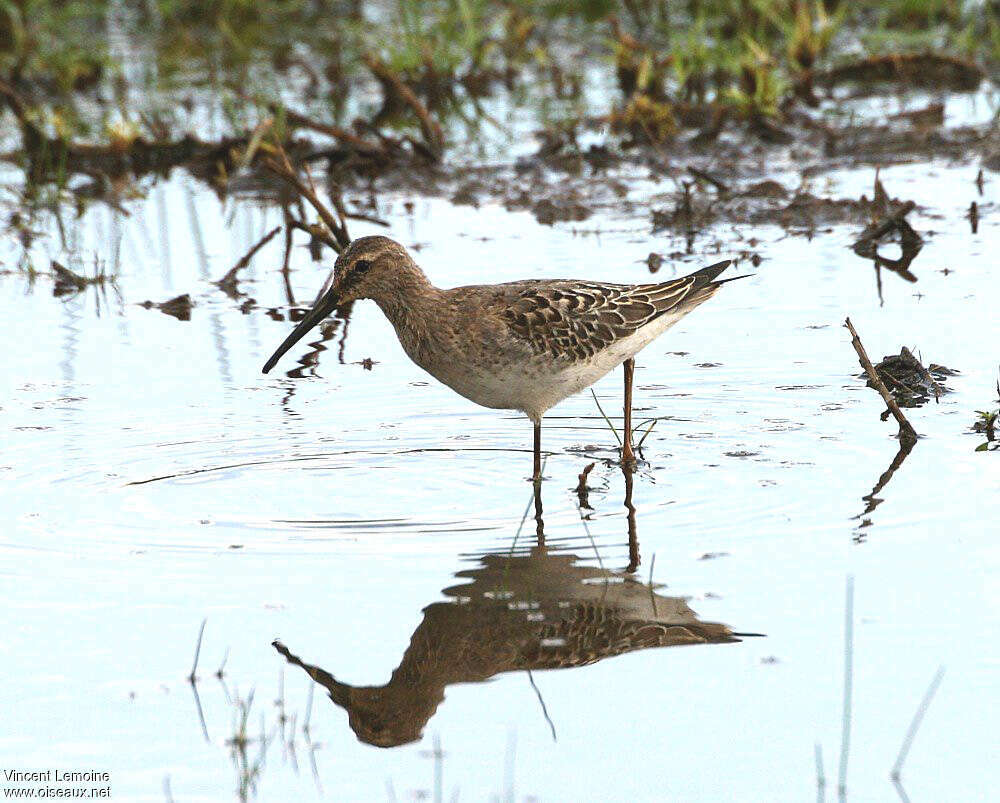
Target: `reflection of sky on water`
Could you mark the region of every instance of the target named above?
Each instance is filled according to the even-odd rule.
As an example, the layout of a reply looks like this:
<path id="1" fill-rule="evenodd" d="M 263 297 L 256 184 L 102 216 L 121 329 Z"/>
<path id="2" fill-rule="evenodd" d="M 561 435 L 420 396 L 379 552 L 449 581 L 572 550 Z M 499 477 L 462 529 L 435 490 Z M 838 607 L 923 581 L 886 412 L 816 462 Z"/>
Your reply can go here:
<path id="1" fill-rule="evenodd" d="M 640 355 L 636 419 L 663 414 L 644 449 L 649 462 L 634 483 L 643 580 L 656 554 L 655 578 L 707 620 L 768 635 L 736 646 L 635 652 L 577 670 L 534 674 L 560 736 L 554 744 L 526 676 L 512 672 L 484 685 L 451 686 L 419 745 L 383 753 L 357 744 L 341 713 L 314 704 L 311 722 L 323 787 L 347 800 L 380 796 L 389 777 L 398 793 L 431 786 L 432 762 L 421 755 L 438 733 L 445 751 L 444 788 L 477 799 L 500 790 L 508 732 L 516 731 L 515 788 L 543 799 L 800 799 L 812 791 L 812 743 L 821 741 L 831 777 L 839 738 L 844 575 L 856 575 L 855 716 L 850 788 L 869 798 L 888 797 L 887 774 L 911 715 L 938 663 L 950 670 L 907 762 L 907 790 L 926 799 L 979 799 L 987 786 L 998 649 L 980 636 L 997 628 L 997 553 L 988 528 L 1000 470 L 965 431 L 992 397 L 997 368 L 995 304 L 988 291 L 998 220 L 988 210 L 975 237 L 958 220 L 974 196 L 974 169 L 937 164 L 884 169 L 887 191 L 925 207 L 911 218 L 918 231 L 935 230 L 914 265 L 916 285 L 883 275 L 885 306 L 879 308 L 872 267 L 849 250 L 853 229 L 792 239 L 776 228 L 715 232 L 695 242 L 696 253 L 719 237 L 725 254 L 751 233 L 764 260 L 753 278 L 728 288 Z M 260 365 L 291 325 L 265 313 L 284 304 L 279 236 L 256 257 L 239 288 L 261 306 L 247 314 L 212 286 L 280 216 L 247 203 L 222 203 L 179 174 L 119 220 L 99 206 L 66 223 L 90 273 L 92 254 L 113 258 L 97 231 L 121 237 L 119 291 L 53 300 L 47 278 L 2 277 L 4 531 L 0 538 L 0 575 L 8 581 L 0 626 L 9 675 L 0 702 L 12 722 L 0 744 L 24 766 L 62 765 L 112 767 L 116 793 L 159 799 L 168 773 L 176 799 L 227 797 L 233 785 L 225 743 L 233 712 L 212 673 L 229 647 L 228 680 L 271 718 L 282 661 L 269 645 L 275 637 L 351 684 L 385 682 L 429 605 L 470 565 L 460 556 L 505 549 L 517 528 L 529 490 L 530 424 L 517 414 L 479 409 L 431 381 L 405 359 L 389 326 L 371 303 L 355 305 L 341 365 L 336 346 L 319 353 L 316 378 L 261 377 Z M 647 221 L 601 213 L 582 225 L 590 234 L 539 226 L 529 214 L 420 199 L 408 217 L 399 196 L 381 211 L 437 284 L 447 285 L 550 275 L 642 281 L 648 252 L 675 250 L 669 237 L 650 238 Z M 950 395 L 910 414 L 922 439 L 885 487 L 865 529 L 854 518 L 898 450 L 875 394 L 851 376 L 859 370 L 841 323 L 848 312 L 874 358 L 910 344 L 928 360 L 961 369 Z M 613 457 L 613 439 L 585 393 L 552 410 L 546 434 L 546 537 L 588 559 L 573 486 L 586 463 Z M 606 565 L 620 571 L 628 559 L 621 473 L 600 461 L 592 476 L 590 531 Z M 261 800 L 316 795 L 304 764 L 298 777 L 275 744 L 261 779 Z M 185 684 L 199 621 L 208 616 L 200 691 L 211 743 L 206 746 Z M 326 273 L 297 245 L 292 280 L 297 298 L 310 299 Z M 188 324 L 136 304 L 186 292 L 196 301 Z M 836 174 L 834 195 L 870 193 L 871 169 Z M 286 706 L 304 711 L 307 678 L 285 670 Z M 596 387 L 609 413 L 619 405 L 620 375 Z M 61 255 L 54 237 L 36 245 L 37 267 Z M 997 182 L 993 179 L 979 205 L 994 210 Z"/>

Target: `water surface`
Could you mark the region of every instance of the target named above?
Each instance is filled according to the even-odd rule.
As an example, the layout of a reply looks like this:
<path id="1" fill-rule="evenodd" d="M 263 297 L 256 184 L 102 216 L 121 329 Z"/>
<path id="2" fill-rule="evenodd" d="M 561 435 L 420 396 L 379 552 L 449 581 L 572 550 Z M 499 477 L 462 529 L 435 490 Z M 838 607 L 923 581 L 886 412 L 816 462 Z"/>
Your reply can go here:
<path id="1" fill-rule="evenodd" d="M 406 799 L 420 795 L 466 800 L 800 800 L 815 795 L 814 743 L 821 745 L 826 776 L 835 779 L 841 732 L 846 577 L 855 577 L 853 697 L 850 799 L 892 799 L 888 773 L 919 701 L 939 664 L 948 672 L 908 758 L 903 780 L 914 800 L 986 800 L 995 781 L 993 707 L 999 670 L 996 517 L 1000 466 L 968 428 L 994 396 L 998 364 L 993 250 L 998 240 L 996 180 L 977 196 L 970 165 L 935 162 L 882 170 L 891 193 L 920 204 L 910 222 L 929 237 L 913 268 L 917 284 L 883 271 L 881 304 L 872 265 L 851 252 L 854 227 L 834 226 L 806 239 L 773 226 L 714 228 L 697 234 L 690 255 L 663 265 L 664 280 L 749 247 L 763 258 L 753 277 L 727 287 L 637 357 L 636 419 L 659 417 L 632 485 L 632 523 L 614 438 L 587 392 L 570 398 L 546 417 L 540 515 L 530 488 L 530 423 L 518 414 L 478 408 L 439 385 L 408 361 L 379 310 L 368 301 L 302 343 L 267 377 L 259 368 L 290 328 L 289 307 L 310 301 L 329 269 L 295 247 L 290 297 L 280 272 L 281 236 L 256 255 L 234 301 L 211 284 L 281 219 L 277 211 L 249 200 L 221 201 L 180 172 L 119 213 L 98 205 L 67 224 L 67 248 L 54 235 L 35 241 L 33 262 L 76 259 L 75 270 L 92 274 L 95 259 L 118 275 L 116 285 L 53 299 L 51 279 L 10 273 L 0 280 L 4 515 L 0 561 L 5 590 L 0 626 L 5 663 L 3 756 L 23 767 L 71 766 L 108 769 L 122 799 L 163 800 L 165 778 L 175 799 Z M 684 241 L 651 234 L 647 216 L 605 208 L 583 223 L 548 226 L 489 201 L 478 208 L 399 193 L 380 196 L 378 213 L 440 286 L 549 276 L 648 281 L 647 253 L 684 250 Z M 871 499 L 899 448 L 878 396 L 864 385 L 843 319 L 849 314 L 874 359 L 907 345 L 959 372 L 940 401 L 907 412 L 922 439 Z M 337 699 L 349 687 L 381 686 L 419 666 L 425 694 L 380 710 L 382 748 L 358 739 Z M 590 615 L 595 625 L 630 623 L 650 644 L 552 660 L 567 645 L 540 627 Z M 857 168 L 832 174 L 831 195 L 853 198 L 870 189 L 873 170 Z M 189 322 L 138 305 L 183 294 L 195 300 Z M 607 413 L 619 416 L 622 378 L 616 371 L 594 388 Z M 317 684 L 270 645 L 274 640 L 342 685 Z M 196 700 L 186 679 L 204 618 Z M 975 236 L 962 216 L 973 198 L 986 211 Z M 247 744 L 233 739 L 252 691 Z M 591 461 L 587 509 L 573 489 Z M 674 185 L 636 182 L 633 193 L 668 191 Z M 686 645 L 652 647 L 665 632 Z M 3 262 L 14 266 L 19 250 L 8 242 Z M 355 223 L 354 237 L 385 230 Z"/>

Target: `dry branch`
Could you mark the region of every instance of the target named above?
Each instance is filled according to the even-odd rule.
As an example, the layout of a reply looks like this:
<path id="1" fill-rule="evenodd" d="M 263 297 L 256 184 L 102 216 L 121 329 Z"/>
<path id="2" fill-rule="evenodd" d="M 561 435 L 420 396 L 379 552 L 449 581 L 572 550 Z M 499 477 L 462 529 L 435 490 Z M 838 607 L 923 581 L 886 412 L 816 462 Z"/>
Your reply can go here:
<path id="1" fill-rule="evenodd" d="M 324 227 L 317 224 L 309 224 L 297 219 L 289 218 L 287 225 L 289 230 L 296 229 L 305 232 L 315 239 L 339 253 L 340 247 L 339 243 L 331 237 L 329 233 Z"/>
<path id="2" fill-rule="evenodd" d="M 333 194 L 331 198 L 340 216 L 339 220 L 320 199 L 312 187 L 305 183 L 292 169 L 286 157 L 281 163 L 270 157 L 263 160 L 262 164 L 264 168 L 290 185 L 300 196 L 305 198 L 313 207 L 332 235 L 332 239 L 324 241 L 339 253 L 348 247 L 351 241 L 343 214 L 343 205 L 338 195 Z"/>
<path id="3" fill-rule="evenodd" d="M 371 54 L 367 54 L 363 57 L 366 64 L 378 80 L 386 87 L 387 91 L 392 91 L 399 99 L 413 110 L 419 121 L 424 139 L 424 144 L 435 161 L 439 161 L 443 152 L 444 144 L 444 137 L 441 127 L 431 116 L 427 109 L 410 87 L 381 60 Z"/>
<path id="4" fill-rule="evenodd" d="M 708 172 L 689 165 L 687 169 L 690 174 L 696 178 L 705 181 L 715 187 L 719 192 L 724 194 L 729 192 L 730 188 L 725 182 Z"/>
<path id="5" fill-rule="evenodd" d="M 859 357 L 859 361 L 899 425 L 899 438 L 902 443 L 913 444 L 917 442 L 917 434 L 902 412 L 895 400 L 890 393 L 870 360 L 849 317 L 845 321 L 845 325 L 852 335 L 852 345 Z"/>
<path id="6" fill-rule="evenodd" d="M 978 65 L 953 56 L 931 53 L 905 54 L 895 53 L 870 57 L 838 66 L 814 75 L 815 83 L 825 87 L 831 87 L 844 82 L 868 83 L 887 82 L 903 82 L 914 86 L 948 88 L 967 91 L 976 89 L 986 75 Z"/>
<path id="7" fill-rule="evenodd" d="M 590 489 L 587 484 L 588 477 L 595 466 L 595 463 L 591 462 L 583 470 L 579 475 L 578 480 L 578 484 L 575 490 L 578 496 L 580 507 L 584 509 L 591 509 L 588 498 Z"/>
<path id="8" fill-rule="evenodd" d="M 387 159 L 389 155 L 382 143 L 373 143 L 343 128 L 313 120 L 288 108 L 284 108 L 283 113 L 287 122 L 294 126 L 311 130 L 331 137 L 348 146 L 360 154 L 372 158 Z"/>

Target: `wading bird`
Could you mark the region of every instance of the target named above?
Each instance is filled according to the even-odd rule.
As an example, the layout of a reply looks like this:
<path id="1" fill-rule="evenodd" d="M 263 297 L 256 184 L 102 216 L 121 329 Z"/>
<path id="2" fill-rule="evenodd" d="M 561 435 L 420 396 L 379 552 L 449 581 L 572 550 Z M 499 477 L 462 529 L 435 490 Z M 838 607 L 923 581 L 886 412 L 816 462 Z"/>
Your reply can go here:
<path id="1" fill-rule="evenodd" d="M 533 480 L 541 480 L 541 421 L 545 412 L 563 399 L 587 387 L 621 364 L 625 368 L 623 464 L 635 462 L 631 439 L 631 404 L 635 354 L 732 279 L 715 281 L 731 261 L 724 261 L 665 283 L 627 285 L 578 280 L 527 280 L 501 284 L 439 289 L 432 284 L 401 244 L 380 235 L 357 238 L 340 254 L 315 303 L 262 368 L 266 374 L 285 353 L 338 306 L 360 299 L 373 299 L 393 325 L 403 348 L 413 362 L 461 395 L 484 407 L 521 410 L 534 424 Z"/>

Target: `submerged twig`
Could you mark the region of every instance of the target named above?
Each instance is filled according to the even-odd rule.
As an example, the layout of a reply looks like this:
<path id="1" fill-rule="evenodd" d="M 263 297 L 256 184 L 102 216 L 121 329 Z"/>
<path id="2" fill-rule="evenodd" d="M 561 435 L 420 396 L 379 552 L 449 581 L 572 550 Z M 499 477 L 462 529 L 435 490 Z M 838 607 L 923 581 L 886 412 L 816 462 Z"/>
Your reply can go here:
<path id="1" fill-rule="evenodd" d="M 279 226 L 274 228 L 256 243 L 251 248 L 221 279 L 214 283 L 226 293 L 235 292 L 236 288 L 238 272 L 248 266 L 253 256 L 281 231 L 281 227 Z"/>
<path id="2" fill-rule="evenodd" d="M 870 360 L 849 317 L 845 320 L 845 324 L 852 336 L 852 344 L 859 357 L 859 361 L 899 425 L 899 437 L 901 442 L 913 444 L 917 441 L 917 434 L 902 412 L 895 400 L 889 392 Z"/>

